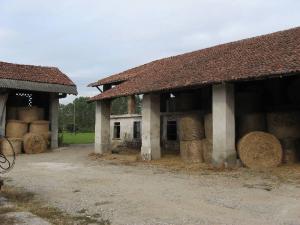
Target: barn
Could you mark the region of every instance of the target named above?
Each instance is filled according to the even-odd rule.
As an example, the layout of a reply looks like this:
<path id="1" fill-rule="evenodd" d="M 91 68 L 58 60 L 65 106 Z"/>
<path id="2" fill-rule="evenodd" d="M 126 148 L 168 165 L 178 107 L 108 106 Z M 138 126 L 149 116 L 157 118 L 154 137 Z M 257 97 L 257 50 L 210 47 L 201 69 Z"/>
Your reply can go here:
<path id="1" fill-rule="evenodd" d="M 0 62 L 0 131 L 2 136 L 6 136 L 15 140 L 17 138 L 22 142 L 22 136 L 27 133 L 35 130 L 39 132 L 39 127 L 44 126 L 46 130 L 48 125 L 49 128 L 48 137 L 46 137 L 49 147 L 54 148 L 58 148 L 58 123 L 59 99 L 64 98 L 69 94 L 77 95 L 77 90 L 76 86 L 68 76 L 55 67 L 49 67 L 29 65 L 24 65 L 4 62 Z M 32 127 L 34 123 L 36 128 Z"/>
<path id="2" fill-rule="evenodd" d="M 116 133 L 110 131 L 110 104 L 113 99 L 126 96 L 130 99 L 137 95 L 142 98 L 141 131 L 141 157 L 146 160 L 158 159 L 162 157 L 164 150 L 169 149 L 180 152 L 182 158 L 188 161 L 205 161 L 216 166 L 235 166 L 241 157 L 245 157 L 243 163 L 250 167 L 257 165 L 268 166 L 276 166 L 283 162 L 297 162 L 300 149 L 298 145 L 300 133 L 300 27 L 220 45 L 180 55 L 154 61 L 105 78 L 89 85 L 98 88 L 101 92 L 97 96 L 91 97 L 90 101 L 96 101 L 96 120 L 95 153 L 102 153 L 111 151 L 112 134 Z M 119 131 L 122 127 L 115 126 Z"/>

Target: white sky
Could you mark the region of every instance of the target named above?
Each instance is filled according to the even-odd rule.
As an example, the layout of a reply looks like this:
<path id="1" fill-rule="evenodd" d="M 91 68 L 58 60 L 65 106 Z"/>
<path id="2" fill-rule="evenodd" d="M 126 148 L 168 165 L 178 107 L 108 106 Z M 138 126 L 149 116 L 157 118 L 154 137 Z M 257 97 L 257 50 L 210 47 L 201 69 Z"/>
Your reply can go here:
<path id="1" fill-rule="evenodd" d="M 80 96 L 91 96 L 98 93 L 97 89 L 87 88 L 86 85 L 101 78 L 159 58 L 192 51 L 218 44 L 298 26 L 300 25 L 300 0 L 294 0 L 201 0 L 91 0 L 0 0 L 0 61 L 39 65 L 57 66 L 77 84 Z M 73 97 L 68 97 L 61 102 L 65 103 L 71 101 Z"/>

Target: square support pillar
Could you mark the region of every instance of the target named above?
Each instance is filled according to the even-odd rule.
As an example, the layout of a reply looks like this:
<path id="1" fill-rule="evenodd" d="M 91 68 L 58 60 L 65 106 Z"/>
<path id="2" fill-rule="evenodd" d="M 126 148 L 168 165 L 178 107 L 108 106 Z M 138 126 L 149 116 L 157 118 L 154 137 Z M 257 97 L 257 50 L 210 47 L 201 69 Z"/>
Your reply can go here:
<path id="1" fill-rule="evenodd" d="M 104 100 L 100 101 L 96 101 L 96 111 L 95 130 L 95 153 L 101 154 L 105 153 L 110 152 L 110 100 Z"/>
<path id="2" fill-rule="evenodd" d="M 227 167 L 236 166 L 237 157 L 235 145 L 235 103 L 234 88 L 233 84 L 220 84 L 213 86 L 213 108 L 213 150 L 212 157 L 213 165 L 217 167 L 223 166 Z"/>
<path id="3" fill-rule="evenodd" d="M 154 94 L 144 94 L 142 102 L 142 140 L 141 155 L 143 160 L 157 159 L 161 158 L 160 135 L 160 95 Z"/>
<path id="4" fill-rule="evenodd" d="M 50 109 L 49 116 L 50 114 L 51 138 L 51 149 L 59 148 L 58 147 L 58 122 L 59 104 L 59 98 L 57 94 L 55 93 L 50 93 Z"/>

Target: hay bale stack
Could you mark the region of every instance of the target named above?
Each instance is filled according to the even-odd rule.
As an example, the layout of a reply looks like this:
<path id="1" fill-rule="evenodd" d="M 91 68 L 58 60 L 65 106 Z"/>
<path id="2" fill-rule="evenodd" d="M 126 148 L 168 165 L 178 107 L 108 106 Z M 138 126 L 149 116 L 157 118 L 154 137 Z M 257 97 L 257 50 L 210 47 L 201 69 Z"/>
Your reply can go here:
<path id="1" fill-rule="evenodd" d="M 205 138 L 208 139 L 212 139 L 213 135 L 213 127 L 212 118 L 212 114 L 206 114 L 204 118 L 205 135 Z"/>
<path id="2" fill-rule="evenodd" d="M 35 121 L 30 124 L 29 132 L 31 133 L 35 133 L 40 134 L 43 136 L 47 143 L 49 139 L 49 126 L 50 122 L 49 121 L 41 120 L 37 120 L 39 121 Z"/>
<path id="3" fill-rule="evenodd" d="M 282 161 L 282 157 L 283 153 L 281 145 L 278 139 L 273 135 L 268 133 L 257 131 L 259 132 L 252 132 L 246 135 L 239 141 L 238 146 L 238 150 L 240 158 L 244 165 L 250 168 L 255 169 L 263 169 L 275 167 L 279 165 Z"/>
<path id="4" fill-rule="evenodd" d="M 47 144 L 43 136 L 39 134 L 31 133 L 27 133 L 24 137 L 24 149 L 25 153 L 29 154 L 33 154 L 45 152 L 47 148 Z"/>
<path id="5" fill-rule="evenodd" d="M 282 139 L 280 140 L 283 150 L 283 163 L 290 164 L 295 163 L 299 161 L 298 157 L 299 157 L 300 143 L 299 139 L 294 139 L 288 138 L 286 139 Z"/>
<path id="6" fill-rule="evenodd" d="M 265 114 L 261 113 L 247 113 L 249 114 L 244 114 L 239 116 L 238 119 L 238 137 L 242 137 L 248 133 L 255 131 L 266 131 L 266 119 Z"/>
<path id="7" fill-rule="evenodd" d="M 181 158 L 182 158 L 184 162 L 191 163 L 196 163 L 203 162 L 202 151 L 202 141 L 200 140 L 194 140 L 192 141 L 181 141 L 180 144 L 180 150 Z"/>
<path id="8" fill-rule="evenodd" d="M 28 129 L 28 124 L 26 122 L 18 120 L 8 120 L 6 124 L 6 136 L 10 138 L 23 138 L 23 136 L 27 133 Z"/>
<path id="9" fill-rule="evenodd" d="M 6 114 L 6 119 L 9 120 L 17 120 L 17 107 L 7 107 Z"/>
<path id="10" fill-rule="evenodd" d="M 11 156 L 13 155 L 13 151 L 15 152 L 15 155 L 20 154 L 22 149 L 22 140 L 24 139 L 18 138 L 8 138 L 9 141 L 8 141 L 5 139 L 4 138 L 1 142 L 1 152 L 6 156 Z M 10 146 L 12 145 L 12 147 Z M 11 148 L 13 147 L 13 149 Z M 11 142 L 11 145 L 10 144 Z"/>
<path id="11" fill-rule="evenodd" d="M 205 163 L 210 164 L 212 163 L 212 155 L 213 147 L 212 140 L 210 139 L 204 139 L 202 140 L 202 144 L 203 158 Z"/>
<path id="12" fill-rule="evenodd" d="M 203 119 L 200 115 L 194 114 L 189 114 L 191 115 L 186 115 L 181 118 L 180 121 L 180 141 L 188 141 L 199 140 L 204 138 L 204 128 Z"/>
<path id="13" fill-rule="evenodd" d="M 39 109 L 36 107 L 22 107 L 18 108 L 18 117 L 19 119 L 28 123 L 39 120 L 41 115 L 40 114 Z"/>
<path id="14" fill-rule="evenodd" d="M 45 116 L 45 112 L 44 108 L 37 107 L 38 120 L 44 120 Z"/>
<path id="15" fill-rule="evenodd" d="M 276 112 L 268 113 L 267 116 L 267 123 L 268 131 L 279 139 L 285 139 L 289 138 L 296 139 L 300 138 L 300 112 L 298 111 L 293 111 L 291 112 Z"/>

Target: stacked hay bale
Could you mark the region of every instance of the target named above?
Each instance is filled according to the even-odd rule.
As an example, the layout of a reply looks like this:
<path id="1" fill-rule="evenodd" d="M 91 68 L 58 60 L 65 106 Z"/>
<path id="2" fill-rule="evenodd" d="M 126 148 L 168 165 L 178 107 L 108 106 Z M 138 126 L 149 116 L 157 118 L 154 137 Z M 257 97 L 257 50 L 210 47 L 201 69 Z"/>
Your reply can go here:
<path id="1" fill-rule="evenodd" d="M 299 161 L 299 156 L 300 148 L 299 144 L 300 136 L 300 111 L 290 111 L 288 112 L 272 112 L 267 114 L 267 123 L 268 131 L 279 139 L 282 145 L 284 154 L 283 155 L 283 163 L 294 163 Z"/>
<path id="2" fill-rule="evenodd" d="M 204 137 L 204 129 L 203 118 L 200 116 L 196 114 L 190 114 L 183 116 L 180 120 L 180 152 L 182 159 L 186 162 L 190 162 L 194 163 L 203 162 L 202 149 L 202 140 Z"/>
<path id="3" fill-rule="evenodd" d="M 202 140 L 203 158 L 205 163 L 211 164 L 212 162 L 212 150 L 213 146 L 212 142 L 213 132 L 212 115 L 211 112 L 210 114 L 206 114 L 204 117 L 205 136 L 205 139 Z"/>
<path id="4" fill-rule="evenodd" d="M 8 155 L 12 153 L 11 145 L 9 144 L 11 143 L 13 147 L 16 154 L 20 154 L 22 150 L 22 142 L 23 144 L 25 153 L 38 153 L 46 151 L 49 138 L 49 122 L 44 120 L 44 109 L 36 107 L 7 107 L 7 117 L 15 120 L 7 120 L 6 127 L 6 135 L 10 143 L 8 141 L 4 140 L 1 143 L 1 152 Z"/>
<path id="5" fill-rule="evenodd" d="M 20 154 L 22 149 L 22 146 L 23 136 L 27 133 L 28 129 L 28 125 L 26 122 L 18 120 L 8 120 L 6 126 L 6 134 L 8 141 L 4 139 L 1 143 L 1 152 L 6 155 L 12 155 L 14 148 L 15 154 Z M 11 142 L 12 146 L 10 144 Z M 12 148 L 13 146 L 13 150 Z"/>

